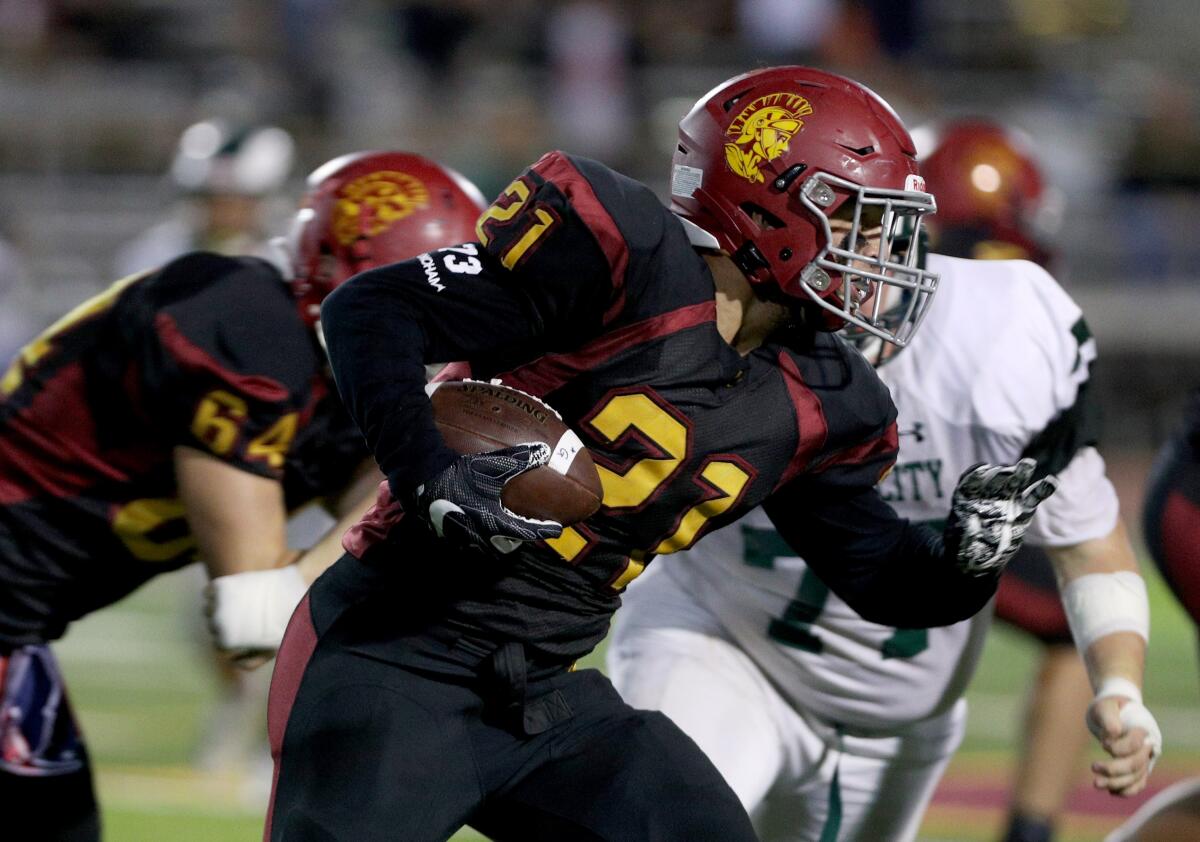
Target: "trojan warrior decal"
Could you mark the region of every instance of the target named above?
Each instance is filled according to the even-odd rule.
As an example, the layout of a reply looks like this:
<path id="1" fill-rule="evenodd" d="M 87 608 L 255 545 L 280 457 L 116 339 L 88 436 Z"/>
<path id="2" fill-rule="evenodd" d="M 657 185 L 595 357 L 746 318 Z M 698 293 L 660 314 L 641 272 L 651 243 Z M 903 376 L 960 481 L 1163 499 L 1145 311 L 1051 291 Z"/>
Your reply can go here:
<path id="1" fill-rule="evenodd" d="M 334 211 L 332 225 L 335 236 L 342 245 L 349 245 L 361 237 L 373 237 L 385 230 L 392 224 L 429 205 L 429 190 L 422 181 L 408 174 L 396 171 L 377 171 L 356 179 L 345 186 Z"/>
<path id="2" fill-rule="evenodd" d="M 752 182 L 764 182 L 764 177 L 760 170 L 761 165 L 778 157 L 787 151 L 790 140 L 802 127 L 804 122 L 801 118 L 813 113 L 812 107 L 804 97 L 787 93 L 767 94 L 751 102 L 732 122 L 725 133 L 732 141 L 725 144 L 726 161 L 732 171 Z"/>

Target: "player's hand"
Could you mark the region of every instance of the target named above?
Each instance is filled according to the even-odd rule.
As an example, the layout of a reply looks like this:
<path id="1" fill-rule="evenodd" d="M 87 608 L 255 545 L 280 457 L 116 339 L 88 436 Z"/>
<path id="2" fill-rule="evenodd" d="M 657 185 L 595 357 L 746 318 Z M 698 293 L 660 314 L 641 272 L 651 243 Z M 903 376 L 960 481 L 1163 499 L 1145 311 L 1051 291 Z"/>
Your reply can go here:
<path id="1" fill-rule="evenodd" d="M 1038 505 L 1057 489 L 1057 478 L 1050 476 L 1031 483 L 1036 464 L 1035 460 L 1026 458 L 1012 466 L 980 464 L 968 469 L 960 478 L 952 496 L 950 517 L 945 530 L 947 545 L 955 554 L 960 568 L 969 573 L 982 576 L 1001 570 L 1017 552 L 1029 523 Z"/>
<path id="2" fill-rule="evenodd" d="M 526 471 L 548 464 L 552 454 L 549 446 L 540 442 L 531 442 L 485 453 L 460 456 L 444 470 L 417 489 L 416 504 L 418 515 L 426 520 L 437 535 L 460 545 L 507 554 L 516 549 L 520 543 L 558 537 L 562 532 L 562 525 L 554 521 L 527 518 L 508 510 L 501 502 L 501 493 L 506 483 Z"/>
<path id="3" fill-rule="evenodd" d="M 238 665 L 248 669 L 262 664 L 278 649 L 291 616 L 307 590 L 307 585 L 295 564 L 274 569 L 239 573 L 214 578 L 206 587 L 204 611 L 216 648 L 229 654 Z"/>
<path id="4" fill-rule="evenodd" d="M 1140 701 L 1123 695 L 1109 695 L 1096 698 L 1088 708 L 1086 725 L 1112 759 L 1092 763 L 1093 786 L 1124 797 L 1135 795 L 1145 788 L 1150 773 L 1162 750 L 1162 735 L 1156 720 Z"/>

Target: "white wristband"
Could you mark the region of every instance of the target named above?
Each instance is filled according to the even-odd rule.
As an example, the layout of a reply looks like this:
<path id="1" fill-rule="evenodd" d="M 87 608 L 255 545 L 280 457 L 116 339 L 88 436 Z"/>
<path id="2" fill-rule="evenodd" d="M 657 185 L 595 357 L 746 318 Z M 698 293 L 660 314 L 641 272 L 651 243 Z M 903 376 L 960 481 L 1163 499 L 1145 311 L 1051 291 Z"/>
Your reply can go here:
<path id="1" fill-rule="evenodd" d="M 1093 704 L 1103 698 L 1118 696 L 1124 697 L 1129 700 L 1120 707 L 1119 717 L 1123 730 L 1127 733 L 1136 727 L 1146 732 L 1146 744 L 1151 747 L 1150 766 L 1151 771 L 1163 751 L 1163 740 L 1161 730 L 1153 715 L 1143 704 L 1141 691 L 1133 681 L 1119 676 L 1104 678 L 1095 695 Z M 1098 739 L 1103 736 L 1098 731 L 1093 719 L 1090 715 L 1088 719 L 1089 729 Z"/>
<path id="2" fill-rule="evenodd" d="M 1077 648 L 1082 655 L 1098 638 L 1117 632 L 1126 631 L 1136 633 L 1148 642 L 1149 632 L 1149 608 L 1145 583 L 1140 575 L 1131 571 L 1121 571 L 1114 573 L 1087 574 L 1071 581 L 1062 590 L 1061 598 Z"/>
<path id="3" fill-rule="evenodd" d="M 1143 700 L 1142 693 L 1139 687 L 1132 681 L 1124 677 L 1115 676 L 1105 678 L 1101 683 L 1095 694 L 1096 699 L 1112 696 L 1122 696 L 1140 704 Z"/>

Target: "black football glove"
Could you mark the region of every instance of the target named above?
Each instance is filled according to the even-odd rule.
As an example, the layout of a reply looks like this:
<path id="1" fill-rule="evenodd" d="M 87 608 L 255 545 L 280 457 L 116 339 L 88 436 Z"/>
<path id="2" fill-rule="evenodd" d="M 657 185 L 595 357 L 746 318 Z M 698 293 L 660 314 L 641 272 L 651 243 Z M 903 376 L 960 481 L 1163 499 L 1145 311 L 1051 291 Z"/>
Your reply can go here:
<path id="1" fill-rule="evenodd" d="M 944 533 L 948 550 L 955 554 L 960 570 L 980 577 L 1002 570 L 1016 553 L 1038 505 L 1056 490 L 1059 481 L 1051 475 L 1031 484 L 1036 464 L 1035 460 L 1026 458 L 1011 466 L 980 464 L 968 469 L 960 478 L 952 496 L 951 511 Z"/>
<path id="2" fill-rule="evenodd" d="M 544 443 L 532 442 L 483 453 L 460 456 L 440 473 L 416 489 L 416 511 L 438 535 L 458 545 L 484 550 L 491 549 L 507 555 L 523 542 L 560 537 L 563 526 L 557 522 L 523 517 L 507 509 L 500 501 L 502 490 L 507 482 L 524 472 L 549 463 L 552 449 Z"/>

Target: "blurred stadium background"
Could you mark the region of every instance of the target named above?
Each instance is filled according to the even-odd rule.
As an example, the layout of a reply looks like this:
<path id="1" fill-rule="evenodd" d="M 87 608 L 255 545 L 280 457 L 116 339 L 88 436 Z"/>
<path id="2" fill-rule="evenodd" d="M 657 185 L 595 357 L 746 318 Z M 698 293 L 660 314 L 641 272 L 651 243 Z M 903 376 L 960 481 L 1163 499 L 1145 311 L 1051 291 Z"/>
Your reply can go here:
<path id="1" fill-rule="evenodd" d="M 664 192 L 675 122 L 715 82 L 752 66 L 791 62 L 816 64 L 861 79 L 887 97 L 909 126 L 948 116 L 983 113 L 1029 133 L 1046 173 L 1065 198 L 1056 272 L 1086 312 L 1102 352 L 1093 380 L 1106 418 L 1106 452 L 1131 526 L 1136 524 L 1149 456 L 1173 425 L 1200 358 L 1200 56 L 1200 20 L 1194 0 L 1009 0 L 985 4 L 940 0 L 646 0 L 623 2 L 328 0 L 0 0 L 0 354 L 7 355 L 74 303 L 116 279 L 137 238 L 165 221 L 196 225 L 198 203 L 170 173 L 180 135 L 200 119 L 283 127 L 295 141 L 292 176 L 263 200 L 261 231 L 281 234 L 307 170 L 335 154 L 361 148 L 402 148 L 436 157 L 474 179 L 489 197 L 546 149 L 557 147 L 600 158 Z M 198 628 L 198 576 L 185 573 L 160 580 L 132 598 L 75 626 L 59 652 L 96 759 L 109 840 L 250 840 L 258 837 L 265 794 L 261 767 L 201 762 L 216 686 Z M 997 833 L 1016 725 L 1034 654 L 1028 642 L 998 630 L 973 688 L 970 734 L 926 821 L 926 840 L 989 840 Z M 1163 724 L 1168 754 L 1156 773 L 1156 787 L 1200 768 L 1195 633 L 1157 585 L 1147 700 Z M 1084 769 L 1062 837 L 1069 842 L 1100 839 L 1133 805 L 1088 793 Z"/>

